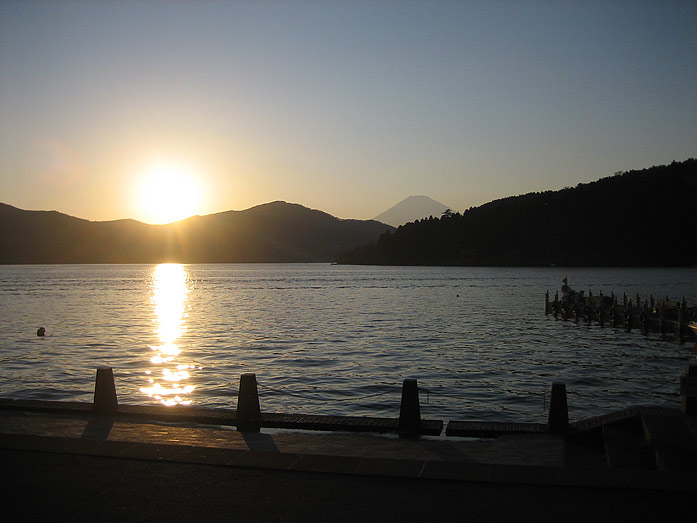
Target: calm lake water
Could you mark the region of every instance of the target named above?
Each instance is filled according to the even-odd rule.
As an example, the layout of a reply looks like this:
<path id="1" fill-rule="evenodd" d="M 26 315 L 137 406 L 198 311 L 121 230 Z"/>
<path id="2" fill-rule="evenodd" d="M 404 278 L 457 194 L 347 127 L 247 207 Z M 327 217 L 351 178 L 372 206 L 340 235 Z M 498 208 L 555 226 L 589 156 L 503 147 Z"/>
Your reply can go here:
<path id="1" fill-rule="evenodd" d="M 0 394 L 4 397 L 91 401 L 96 367 L 113 366 L 120 403 L 155 403 L 234 407 L 240 374 L 253 371 L 257 375 L 262 411 L 383 416 L 398 416 L 402 379 L 418 378 L 423 418 L 545 422 L 549 388 L 554 381 L 566 382 L 572 421 L 637 404 L 679 406 L 679 379 L 688 363 L 695 361 L 694 342 L 563 320 L 544 315 L 544 291 L 555 293 L 567 273 L 571 287 L 609 293 L 686 299 L 689 305 L 697 305 L 697 269 L 627 269 L 367 267 L 322 264 L 92 265 L 0 266 Z M 35 336 L 39 326 L 47 328 L 46 338 Z"/>

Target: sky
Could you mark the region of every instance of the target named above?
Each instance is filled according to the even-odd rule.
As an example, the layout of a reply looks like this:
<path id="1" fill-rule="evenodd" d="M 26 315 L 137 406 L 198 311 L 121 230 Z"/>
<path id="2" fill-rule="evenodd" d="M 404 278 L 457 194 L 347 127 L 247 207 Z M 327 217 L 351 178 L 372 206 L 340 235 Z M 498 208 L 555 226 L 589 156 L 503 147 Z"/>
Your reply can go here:
<path id="1" fill-rule="evenodd" d="M 0 202 L 25 209 L 58 211 L 89 220 L 132 218 L 157 224 L 191 215 L 243 209 L 277 200 L 299 203 L 342 218 L 371 219 L 410 195 L 426 195 L 459 211 L 502 197 L 574 186 L 625 171 L 697 157 L 697 4 L 693 1 L 291 1 L 4 1 L 0 3 Z"/>

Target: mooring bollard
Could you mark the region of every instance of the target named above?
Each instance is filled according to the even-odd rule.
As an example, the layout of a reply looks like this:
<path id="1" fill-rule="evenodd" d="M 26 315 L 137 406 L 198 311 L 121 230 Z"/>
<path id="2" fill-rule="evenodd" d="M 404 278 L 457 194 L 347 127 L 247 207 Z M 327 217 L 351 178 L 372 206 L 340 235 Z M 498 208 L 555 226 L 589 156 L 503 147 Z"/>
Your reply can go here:
<path id="1" fill-rule="evenodd" d="M 697 415 L 697 365 L 692 364 L 687 366 L 686 371 L 686 375 L 681 377 L 680 387 L 680 391 L 682 398 L 682 405 L 681 409 L 683 414 L 690 415 Z"/>
<path id="2" fill-rule="evenodd" d="M 237 410 L 237 430 L 243 432 L 260 432 L 260 420 L 261 416 L 256 377 L 255 373 L 246 373 L 241 375 L 238 395 Z"/>
<path id="3" fill-rule="evenodd" d="M 548 415 L 548 428 L 550 432 L 558 433 L 567 431 L 569 426 L 567 400 L 565 384 L 557 382 L 552 384 L 549 412 Z"/>
<path id="4" fill-rule="evenodd" d="M 93 404 L 93 410 L 98 413 L 103 414 L 111 414 L 117 412 L 118 404 L 112 367 L 98 367 L 96 373 L 95 386 Z"/>
<path id="5" fill-rule="evenodd" d="M 419 398 L 417 379 L 405 379 L 403 382 L 398 429 L 399 427 L 399 436 L 405 438 L 414 438 L 419 436 L 419 431 L 421 422 Z"/>

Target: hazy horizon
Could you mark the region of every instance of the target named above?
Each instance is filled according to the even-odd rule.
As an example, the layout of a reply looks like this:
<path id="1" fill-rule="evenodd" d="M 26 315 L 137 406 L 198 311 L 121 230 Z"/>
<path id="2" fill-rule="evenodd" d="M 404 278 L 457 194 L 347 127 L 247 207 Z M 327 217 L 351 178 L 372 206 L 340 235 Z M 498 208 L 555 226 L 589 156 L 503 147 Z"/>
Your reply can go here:
<path id="1" fill-rule="evenodd" d="M 285 203 L 291 205 L 300 205 L 306 208 L 313 210 L 328 212 L 321 208 L 308 207 L 300 202 L 291 202 L 284 200 L 275 200 L 271 202 L 262 202 L 243 209 L 229 209 L 207 213 L 195 214 L 174 221 L 179 221 L 198 216 L 203 216 L 228 212 L 243 212 L 258 207 L 279 202 Z M 6 204 L 24 211 L 51 212 L 57 212 L 77 218 L 82 219 L 88 219 L 81 216 L 71 214 L 57 208 L 45 209 L 19 207 L 9 202 L 0 201 L 0 204 Z M 390 210 L 394 207 L 412 198 L 426 195 L 410 195 L 388 209 L 386 211 Z M 130 217 L 120 217 L 108 220 L 89 220 L 92 221 L 112 221 L 127 220 L 131 219 L 141 221 Z M 370 218 L 365 218 L 365 220 L 374 220 L 381 215 Z M 341 219 L 356 219 L 351 217 L 342 218 L 337 217 Z M 162 223 L 156 225 L 165 225 L 173 222 Z M 155 225 L 144 220 L 143 223 Z"/>
<path id="2" fill-rule="evenodd" d="M 697 156 L 697 6 L 692 2 L 598 2 L 556 3 L 541 1 L 523 2 L 230 2 L 7 1 L 0 4 L 0 201 L 23 209 L 52 210 L 97 222 L 127 218 L 158 224 L 190 215 L 242 210 L 281 199 L 343 218 L 371 219 L 411 195 L 426 195 L 459 211 L 500 198 L 591 182 L 620 171 L 652 167 Z"/>

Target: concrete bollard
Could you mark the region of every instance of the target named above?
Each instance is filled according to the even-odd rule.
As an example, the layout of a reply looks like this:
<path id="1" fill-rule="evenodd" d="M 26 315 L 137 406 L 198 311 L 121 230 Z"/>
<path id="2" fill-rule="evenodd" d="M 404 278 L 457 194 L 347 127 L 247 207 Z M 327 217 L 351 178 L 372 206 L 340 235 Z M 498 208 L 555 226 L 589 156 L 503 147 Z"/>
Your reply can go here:
<path id="1" fill-rule="evenodd" d="M 552 384 L 549 412 L 548 415 L 548 428 L 550 432 L 558 433 L 567 431 L 569 426 L 567 399 L 565 384 L 557 382 Z"/>
<path id="2" fill-rule="evenodd" d="M 115 413 L 118 407 L 117 395 L 115 387 L 113 371 L 111 367 L 98 367 L 96 373 L 95 386 L 93 404 L 93 410 L 100 414 L 111 414 Z"/>
<path id="3" fill-rule="evenodd" d="M 421 422 L 419 398 L 417 380 L 415 379 L 405 379 L 403 382 L 399 420 L 399 436 L 405 438 L 414 438 L 419 436 L 419 431 Z"/>
<path id="4" fill-rule="evenodd" d="M 692 364 L 686 367 L 686 375 L 681 378 L 680 387 L 680 391 L 682 398 L 682 403 L 681 410 L 684 415 L 697 415 L 697 365 Z"/>
<path id="5" fill-rule="evenodd" d="M 255 373 L 246 373 L 241 375 L 238 395 L 237 410 L 237 430 L 243 432 L 260 432 L 260 420 L 261 416 L 256 377 Z"/>

